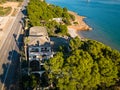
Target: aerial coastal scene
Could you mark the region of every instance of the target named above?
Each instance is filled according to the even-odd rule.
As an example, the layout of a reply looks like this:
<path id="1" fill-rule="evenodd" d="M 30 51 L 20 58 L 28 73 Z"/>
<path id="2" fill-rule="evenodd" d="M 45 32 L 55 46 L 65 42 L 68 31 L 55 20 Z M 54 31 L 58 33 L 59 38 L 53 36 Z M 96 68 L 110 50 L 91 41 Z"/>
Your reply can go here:
<path id="1" fill-rule="evenodd" d="M 67 7 L 69 11 L 70 10 L 76 12 L 78 15 L 86 17 L 85 22 L 87 22 L 87 23 L 93 30 L 89 32 L 80 32 L 81 35 L 87 38 L 89 38 L 94 39 L 98 41 L 102 42 L 116 49 L 120 50 L 119 46 L 120 44 L 120 37 L 119 39 L 120 33 L 119 29 L 120 27 L 120 23 L 119 25 L 120 21 L 119 19 L 120 11 L 119 13 L 120 7 L 120 0 L 96 0 L 98 1 L 94 0 L 77 0 L 75 1 L 73 0 L 70 2 L 67 0 L 45 0 L 49 3 L 50 3 L 63 7 Z M 65 2 L 69 2 L 70 3 L 67 3 Z"/>
<path id="2" fill-rule="evenodd" d="M 120 10 L 120 0 L 66 0 L 1 0 L 0 3 L 0 90 L 120 90 L 120 28 Z"/>

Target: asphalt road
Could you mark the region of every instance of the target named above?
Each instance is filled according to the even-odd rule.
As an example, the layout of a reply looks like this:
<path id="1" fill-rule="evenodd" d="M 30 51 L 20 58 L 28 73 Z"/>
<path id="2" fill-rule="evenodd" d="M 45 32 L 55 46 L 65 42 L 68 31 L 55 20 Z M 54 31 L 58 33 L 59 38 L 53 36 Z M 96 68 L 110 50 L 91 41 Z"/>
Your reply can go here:
<path id="1" fill-rule="evenodd" d="M 14 90 L 14 86 L 16 82 L 17 77 L 18 79 L 17 71 L 18 73 L 19 61 L 19 52 L 20 46 L 21 48 L 20 42 L 22 42 L 22 38 L 23 36 L 21 35 L 22 27 L 22 23 L 21 25 L 20 21 L 23 17 L 26 11 L 25 10 L 24 11 L 25 7 L 23 7 L 27 5 L 27 0 L 24 0 L 23 6 L 22 9 L 23 11 L 20 10 L 20 11 L 16 17 L 14 22 L 8 35 L 6 39 L 5 40 L 5 41 L 0 49 L 0 90 Z"/>

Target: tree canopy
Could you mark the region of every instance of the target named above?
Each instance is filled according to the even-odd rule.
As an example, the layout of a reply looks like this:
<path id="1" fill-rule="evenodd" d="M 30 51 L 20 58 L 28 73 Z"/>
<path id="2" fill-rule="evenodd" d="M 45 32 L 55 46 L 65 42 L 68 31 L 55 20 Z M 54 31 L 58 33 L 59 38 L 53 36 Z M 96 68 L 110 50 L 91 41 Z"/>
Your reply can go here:
<path id="1" fill-rule="evenodd" d="M 107 88 L 111 86 L 116 84 L 117 79 L 119 78 L 120 72 L 119 73 L 120 67 L 119 69 L 120 61 L 120 52 L 119 52 L 116 50 L 111 49 L 110 47 L 103 44 L 99 42 L 92 40 L 80 41 L 78 37 L 77 37 L 74 39 L 70 40 L 70 45 L 71 49 L 70 54 L 69 52 L 66 58 L 64 52 L 59 52 L 52 58 L 47 62 L 45 66 L 47 71 L 49 71 L 49 76 L 50 78 L 56 85 L 60 90 L 91 90 L 101 88 Z"/>
<path id="2" fill-rule="evenodd" d="M 0 3 L 3 3 L 7 1 L 16 1 L 20 2 L 24 0 L 0 0 Z"/>
<path id="3" fill-rule="evenodd" d="M 74 20 L 74 16 L 68 13 L 68 12 L 67 8 L 61 8 L 61 7 L 50 4 L 48 4 L 44 1 L 36 0 L 31 0 L 27 7 L 28 19 L 29 17 L 30 23 L 28 23 L 32 26 L 45 26 L 49 29 L 48 30 L 49 35 L 51 35 L 55 33 L 57 31 L 59 31 L 59 33 L 64 35 L 67 34 L 67 31 L 65 26 L 70 24 L 70 20 Z M 58 23 L 57 21 L 53 20 L 53 18 L 61 18 L 61 22 Z M 64 22 L 64 26 L 63 24 Z"/>
<path id="4" fill-rule="evenodd" d="M 70 16 L 67 11 L 67 8 L 61 8 L 61 7 L 49 4 L 48 5 L 45 1 L 35 0 L 31 0 L 29 4 L 28 5 L 27 9 L 28 13 L 28 18 L 29 16 L 30 21 L 33 26 L 38 25 L 42 25 L 43 22 L 41 21 L 44 21 L 46 23 L 52 19 L 53 18 L 59 18 L 63 17 L 65 19 L 69 19 L 70 17 Z"/>

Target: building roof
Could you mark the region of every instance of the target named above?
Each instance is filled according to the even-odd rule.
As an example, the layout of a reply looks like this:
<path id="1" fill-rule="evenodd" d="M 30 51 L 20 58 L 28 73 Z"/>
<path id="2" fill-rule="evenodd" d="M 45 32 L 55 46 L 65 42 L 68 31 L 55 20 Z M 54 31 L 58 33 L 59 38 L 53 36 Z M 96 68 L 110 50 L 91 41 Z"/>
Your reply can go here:
<path id="1" fill-rule="evenodd" d="M 30 40 L 29 41 L 28 45 L 39 45 L 37 44 L 41 45 L 44 45 L 46 43 L 50 43 L 50 41 L 48 37 L 29 37 Z"/>
<path id="2" fill-rule="evenodd" d="M 48 35 L 47 31 L 45 27 L 37 26 L 33 27 L 32 28 L 31 26 L 29 35 L 32 36 L 48 36 Z"/>
<path id="3" fill-rule="evenodd" d="M 45 27 L 37 26 L 33 27 L 31 27 L 29 33 L 29 37 L 30 41 L 29 41 L 28 45 L 37 45 L 35 44 L 43 45 L 47 42 L 48 44 L 50 41 L 50 39 L 49 39 L 47 31 Z"/>

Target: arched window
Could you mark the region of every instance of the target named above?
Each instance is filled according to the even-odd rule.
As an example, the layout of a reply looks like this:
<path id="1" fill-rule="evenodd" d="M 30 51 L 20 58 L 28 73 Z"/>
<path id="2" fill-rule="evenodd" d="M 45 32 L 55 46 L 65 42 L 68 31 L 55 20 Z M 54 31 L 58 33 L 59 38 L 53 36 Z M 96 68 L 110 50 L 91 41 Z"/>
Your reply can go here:
<path id="1" fill-rule="evenodd" d="M 39 71 L 40 70 L 40 66 L 39 61 L 35 60 L 34 60 L 30 62 L 30 67 L 32 70 L 33 71 Z"/>

